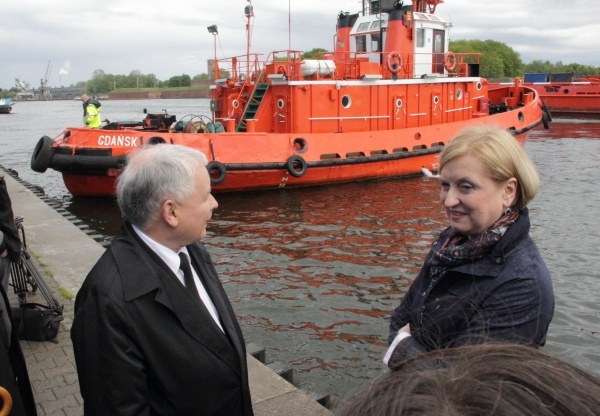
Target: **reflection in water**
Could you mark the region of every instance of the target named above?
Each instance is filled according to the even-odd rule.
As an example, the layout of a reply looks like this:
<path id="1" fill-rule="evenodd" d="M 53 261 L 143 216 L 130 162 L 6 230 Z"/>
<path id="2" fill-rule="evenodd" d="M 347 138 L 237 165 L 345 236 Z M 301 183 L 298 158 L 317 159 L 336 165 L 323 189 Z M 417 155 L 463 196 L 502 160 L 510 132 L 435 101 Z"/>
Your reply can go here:
<path id="1" fill-rule="evenodd" d="M 64 205 L 72 214 L 95 230 L 106 236 L 114 236 L 121 224 L 120 217 L 120 212 L 115 199 L 111 198 L 85 197 L 69 197 L 68 201 L 64 201 Z"/>
<path id="2" fill-rule="evenodd" d="M 361 379 L 369 379 L 385 370 L 380 360 L 385 349 L 390 312 L 399 302 L 419 268 L 437 233 L 445 224 L 438 200 L 439 185 L 437 179 L 410 179 L 348 184 L 342 186 L 240 195 L 218 195 L 219 209 L 215 212 L 207 242 L 249 340 L 267 346 L 278 359 L 292 364 L 297 372 L 305 376 L 302 381 L 341 396 L 358 387 Z"/>

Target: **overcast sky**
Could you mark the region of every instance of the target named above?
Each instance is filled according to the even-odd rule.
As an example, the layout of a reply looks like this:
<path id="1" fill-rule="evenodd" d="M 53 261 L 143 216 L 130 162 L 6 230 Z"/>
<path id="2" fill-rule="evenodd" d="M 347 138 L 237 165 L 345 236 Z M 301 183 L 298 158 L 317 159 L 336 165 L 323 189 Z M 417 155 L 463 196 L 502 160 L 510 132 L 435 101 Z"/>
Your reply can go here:
<path id="1" fill-rule="evenodd" d="M 218 24 L 217 57 L 246 55 L 244 7 L 249 4 L 246 0 L 103 0 L 95 2 L 78 0 L 2 0 L 0 6 L 2 21 L 0 28 L 0 88 L 12 88 L 17 77 L 38 88 L 50 61 L 49 82 L 50 87 L 66 86 L 91 78 L 95 69 L 102 69 L 105 73 L 125 75 L 136 69 L 145 74 L 154 73 L 161 81 L 184 73 L 192 76 L 207 72 L 207 62 L 214 54 L 214 37 L 207 32 L 207 26 Z M 525 64 L 537 59 L 600 66 L 600 0 L 482 0 L 447 0 L 436 9 L 439 16 L 452 22 L 451 39 L 491 39 L 505 43 L 518 52 Z M 341 11 L 356 12 L 361 8 L 360 0 L 253 0 L 254 14 L 252 33 L 252 52 L 267 54 L 271 51 L 288 49 L 291 19 L 291 49 L 302 50 L 317 48 L 332 49 L 337 14 Z"/>

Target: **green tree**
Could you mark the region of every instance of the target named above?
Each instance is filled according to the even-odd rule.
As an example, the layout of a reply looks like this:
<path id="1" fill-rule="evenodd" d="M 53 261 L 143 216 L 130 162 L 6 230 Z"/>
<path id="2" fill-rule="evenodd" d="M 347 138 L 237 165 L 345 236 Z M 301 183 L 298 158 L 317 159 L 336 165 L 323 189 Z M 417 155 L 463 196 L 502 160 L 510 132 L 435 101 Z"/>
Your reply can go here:
<path id="1" fill-rule="evenodd" d="M 482 40 L 459 40 L 455 41 L 451 41 L 449 47 L 451 52 L 458 53 L 479 53 L 481 57 L 480 60 L 480 76 L 487 78 L 514 77 L 522 75 L 523 69 L 523 65 L 519 53 L 515 51 L 506 44 L 492 40 L 480 41 Z"/>
<path id="2" fill-rule="evenodd" d="M 171 77 L 167 82 L 167 86 L 170 87 L 183 87 L 190 86 L 191 84 L 191 77 L 186 74 L 182 74 L 184 75 Z"/>
<path id="3" fill-rule="evenodd" d="M 304 52 L 302 55 L 302 59 L 322 59 L 323 54 L 329 52 L 325 49 L 321 48 L 313 48 L 312 50 Z"/>

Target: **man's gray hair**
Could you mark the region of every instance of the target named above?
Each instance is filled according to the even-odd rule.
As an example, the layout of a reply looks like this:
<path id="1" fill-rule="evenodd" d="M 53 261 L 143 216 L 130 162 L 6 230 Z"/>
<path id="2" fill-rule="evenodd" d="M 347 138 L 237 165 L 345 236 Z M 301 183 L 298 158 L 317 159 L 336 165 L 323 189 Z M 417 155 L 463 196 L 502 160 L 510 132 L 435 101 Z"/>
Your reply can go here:
<path id="1" fill-rule="evenodd" d="M 180 145 L 159 144 L 155 145 L 147 145 L 131 154 L 127 165 L 119 177 L 117 183 L 117 200 L 123 219 L 145 230 L 160 216 L 162 204 L 168 199 L 172 199 L 177 202 L 181 202 L 192 194 L 195 188 L 195 176 L 197 169 L 206 167 L 207 161 L 206 156 L 201 152 L 195 149 Z"/>

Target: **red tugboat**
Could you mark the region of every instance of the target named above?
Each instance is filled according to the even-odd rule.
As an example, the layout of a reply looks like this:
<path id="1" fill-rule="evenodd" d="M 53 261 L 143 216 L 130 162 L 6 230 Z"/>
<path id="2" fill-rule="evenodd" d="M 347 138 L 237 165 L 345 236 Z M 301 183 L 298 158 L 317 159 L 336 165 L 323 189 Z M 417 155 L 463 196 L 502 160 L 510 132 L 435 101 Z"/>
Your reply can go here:
<path id="1" fill-rule="evenodd" d="M 392 0 L 362 0 L 362 10 L 355 14 L 339 12 L 332 51 L 316 59 L 303 59 L 300 50 L 272 51 L 264 62 L 247 47 L 247 54 L 216 61 L 216 80 L 211 92 L 212 117 L 200 116 L 179 120 L 169 114 L 149 114 L 140 123 L 111 123 L 98 129 L 70 127 L 54 138 L 43 136 L 34 149 L 31 164 L 33 171 L 44 172 L 48 167 L 62 172 L 66 188 L 74 195 L 102 196 L 113 195 L 116 176 L 126 161 L 128 153 L 145 144 L 163 142 L 194 147 L 208 155 L 213 192 L 233 192 L 265 189 L 299 187 L 421 174 L 423 168 L 436 172 L 438 155 L 455 134 L 471 125 L 484 124 L 507 129 L 524 145 L 530 131 L 546 119 L 542 104 L 535 91 L 518 83 L 489 91 L 486 80 L 479 77 L 479 57 L 475 54 L 455 54 L 448 50 L 450 24 L 434 14 L 436 6 L 444 0 L 417 0 L 408 5 Z M 249 28 L 254 14 L 251 2 L 244 9 Z"/>
<path id="2" fill-rule="evenodd" d="M 582 74 L 568 73 L 525 73 L 523 85 L 536 91 L 540 98 L 549 109 L 554 116 L 570 118 L 595 119 L 600 119 L 600 75 L 592 76 L 586 76 Z M 490 82 L 490 88 L 503 87 L 507 85 L 512 85 L 512 81 L 508 83 L 494 83 Z"/>

